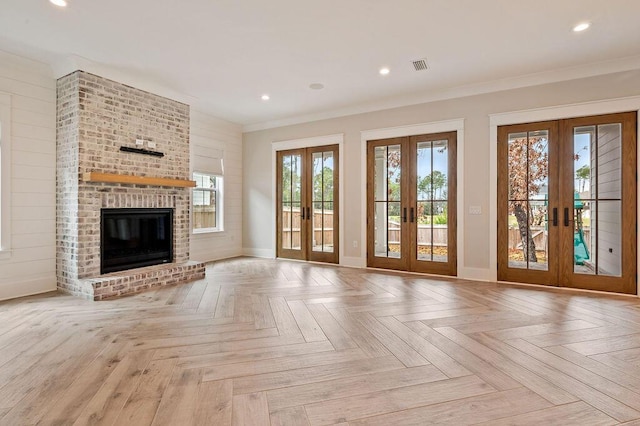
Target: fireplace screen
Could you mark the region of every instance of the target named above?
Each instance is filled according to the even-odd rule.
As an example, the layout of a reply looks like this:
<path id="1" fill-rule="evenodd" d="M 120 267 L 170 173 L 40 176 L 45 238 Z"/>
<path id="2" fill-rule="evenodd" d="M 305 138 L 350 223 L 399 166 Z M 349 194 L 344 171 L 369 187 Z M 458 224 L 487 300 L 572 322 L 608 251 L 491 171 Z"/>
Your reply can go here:
<path id="1" fill-rule="evenodd" d="M 101 274 L 170 262 L 173 262 L 173 209 L 101 209 Z"/>

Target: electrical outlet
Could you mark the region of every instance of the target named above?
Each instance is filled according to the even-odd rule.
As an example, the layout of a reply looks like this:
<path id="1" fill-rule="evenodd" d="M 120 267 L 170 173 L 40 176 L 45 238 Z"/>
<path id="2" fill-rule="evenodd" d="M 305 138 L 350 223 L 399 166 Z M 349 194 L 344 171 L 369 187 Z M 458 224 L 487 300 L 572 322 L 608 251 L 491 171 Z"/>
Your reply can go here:
<path id="1" fill-rule="evenodd" d="M 138 146 L 143 146 L 144 144 L 144 140 L 142 139 L 136 139 L 135 144 Z"/>
<path id="2" fill-rule="evenodd" d="M 469 210 L 468 210 L 470 215 L 481 215 L 482 213 L 482 211 L 481 206 L 469 206 Z"/>
<path id="3" fill-rule="evenodd" d="M 353 247 L 356 248 L 358 247 L 358 242 L 357 240 L 353 240 Z"/>
<path id="4" fill-rule="evenodd" d="M 153 149 L 157 148 L 156 147 L 156 143 L 151 141 L 147 141 L 147 144 L 148 148 Z"/>

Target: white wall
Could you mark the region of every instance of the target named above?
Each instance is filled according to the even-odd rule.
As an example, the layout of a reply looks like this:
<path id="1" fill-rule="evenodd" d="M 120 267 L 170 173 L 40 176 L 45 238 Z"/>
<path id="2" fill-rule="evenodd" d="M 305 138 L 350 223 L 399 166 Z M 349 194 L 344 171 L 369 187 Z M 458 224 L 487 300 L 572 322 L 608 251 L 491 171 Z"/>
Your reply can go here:
<path id="1" fill-rule="evenodd" d="M 9 94 L 11 98 L 11 215 L 12 221 L 10 225 L 11 243 L 9 255 L 0 257 L 0 300 L 47 291 L 56 290 L 55 265 L 55 195 L 56 109 L 56 86 L 51 69 L 46 65 L 0 51 L 0 91 Z"/>
<path id="2" fill-rule="evenodd" d="M 341 177 L 345 182 L 345 215 L 341 218 L 345 223 L 345 256 L 365 258 L 365 241 L 361 241 L 360 231 L 365 217 L 360 204 L 366 184 L 362 181 L 360 140 L 362 131 L 464 118 L 465 162 L 459 166 L 464 168 L 464 198 L 458 201 L 464 206 L 464 267 L 469 273 L 468 278 L 489 278 L 496 265 L 490 265 L 490 242 L 497 237 L 490 233 L 489 214 L 490 184 L 489 149 L 490 131 L 489 114 L 524 110 L 630 96 L 640 94 L 640 70 L 612 74 L 440 101 L 259 131 L 244 133 L 244 192 L 243 246 L 246 253 L 274 253 L 273 231 L 275 218 L 272 211 L 271 188 L 273 169 L 270 159 L 271 143 L 275 141 L 300 139 L 344 132 L 345 148 L 345 174 Z M 467 215 L 469 206 L 481 206 L 482 215 Z"/>
<path id="3" fill-rule="evenodd" d="M 242 255 L 242 249 L 242 139 L 241 126 L 217 118 L 195 110 L 191 108 L 190 141 L 192 154 L 198 147 L 219 149 L 224 152 L 224 197 L 223 201 L 224 217 L 224 231 L 213 233 L 191 234 L 190 258 L 194 260 L 209 261 Z"/>

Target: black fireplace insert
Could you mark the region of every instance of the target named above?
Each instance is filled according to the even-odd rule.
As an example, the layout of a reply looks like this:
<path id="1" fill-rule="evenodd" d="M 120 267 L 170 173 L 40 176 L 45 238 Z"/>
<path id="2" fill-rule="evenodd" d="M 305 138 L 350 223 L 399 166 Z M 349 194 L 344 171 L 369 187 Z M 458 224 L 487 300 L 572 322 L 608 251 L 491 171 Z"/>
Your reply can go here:
<path id="1" fill-rule="evenodd" d="M 156 209 L 134 208 L 127 208 L 123 209 L 101 209 L 101 274 L 153 265 L 173 262 L 173 209 L 168 208 Z"/>

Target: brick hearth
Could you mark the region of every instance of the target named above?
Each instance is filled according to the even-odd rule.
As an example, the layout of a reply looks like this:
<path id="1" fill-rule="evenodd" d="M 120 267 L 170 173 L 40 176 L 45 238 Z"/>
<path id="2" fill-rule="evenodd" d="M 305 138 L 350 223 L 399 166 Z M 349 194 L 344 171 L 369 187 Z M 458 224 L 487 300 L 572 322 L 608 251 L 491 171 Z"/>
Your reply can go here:
<path id="1" fill-rule="evenodd" d="M 95 172 L 189 180 L 189 106 L 81 71 L 77 71 L 58 80 L 57 87 L 57 281 L 59 290 L 94 300 L 114 297 L 204 277 L 204 263 L 189 261 L 189 231 L 191 191 L 187 188 L 88 182 L 80 180 L 84 173 Z M 101 208 L 174 208 L 174 263 L 134 269 L 105 275 L 100 275 L 100 212 Z M 164 157 L 155 157 L 119 151 L 121 146 L 134 147 L 136 138 L 154 142 L 157 150 L 164 152 Z"/>

